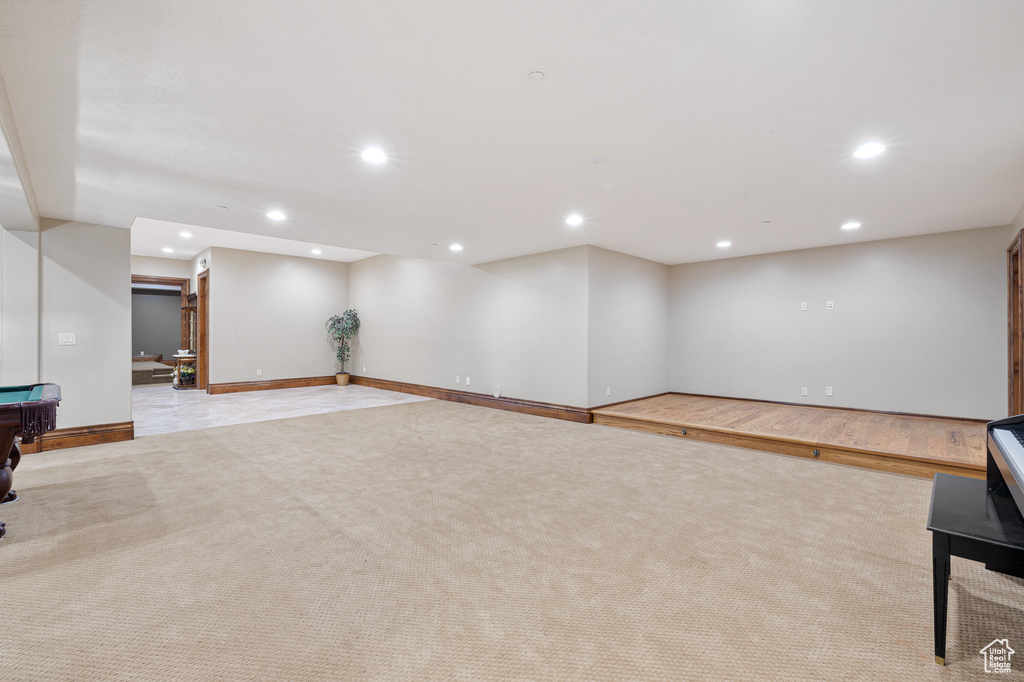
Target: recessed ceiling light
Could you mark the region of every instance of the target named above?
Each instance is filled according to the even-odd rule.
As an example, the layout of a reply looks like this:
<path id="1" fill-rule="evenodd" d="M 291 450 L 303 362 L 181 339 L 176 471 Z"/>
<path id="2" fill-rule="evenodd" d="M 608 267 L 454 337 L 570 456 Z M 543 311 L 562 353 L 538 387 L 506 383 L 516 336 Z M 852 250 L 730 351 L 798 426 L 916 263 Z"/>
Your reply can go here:
<path id="1" fill-rule="evenodd" d="M 319 255 L 322 253 L 321 249 L 317 248 L 315 248 L 311 250 L 314 255 Z"/>
<path id="2" fill-rule="evenodd" d="M 566 218 L 566 223 L 571 226 L 577 226 L 581 225 L 583 221 L 583 217 L 578 214 L 572 214 Z"/>
<path id="3" fill-rule="evenodd" d="M 374 164 L 382 164 L 386 162 L 388 158 L 386 153 L 380 149 L 375 147 L 371 147 L 364 150 L 361 154 L 361 156 L 366 162 Z"/>
<path id="4" fill-rule="evenodd" d="M 530 80 L 535 81 L 540 81 L 544 80 L 545 76 L 544 72 L 538 71 L 532 71 L 527 76 Z"/>
<path id="5" fill-rule="evenodd" d="M 179 233 L 179 236 L 187 239 L 192 237 L 192 234 L 184 231 Z"/>
<path id="6" fill-rule="evenodd" d="M 281 221 L 285 219 L 286 215 L 282 211 L 278 210 L 271 210 L 266 214 L 269 219 L 277 221 Z"/>
<path id="7" fill-rule="evenodd" d="M 449 247 L 451 251 L 458 252 L 463 250 L 463 246 L 459 244 L 456 243 L 451 245 Z"/>
<path id="8" fill-rule="evenodd" d="M 851 221 L 842 225 L 840 229 L 847 230 L 853 230 L 857 229 L 861 226 L 861 222 Z"/>
<path id="9" fill-rule="evenodd" d="M 173 249 L 169 247 L 165 247 L 161 250 L 165 253 L 173 253 Z"/>
<path id="10" fill-rule="evenodd" d="M 716 246 L 720 248 L 726 248 L 730 246 L 731 246 L 731 242 L 726 240 L 723 240 L 716 243 Z"/>
<path id="11" fill-rule="evenodd" d="M 869 142 L 863 144 L 856 149 L 854 153 L 855 158 L 864 159 L 872 158 L 879 155 L 885 151 L 886 147 L 885 145 L 877 142 Z"/>

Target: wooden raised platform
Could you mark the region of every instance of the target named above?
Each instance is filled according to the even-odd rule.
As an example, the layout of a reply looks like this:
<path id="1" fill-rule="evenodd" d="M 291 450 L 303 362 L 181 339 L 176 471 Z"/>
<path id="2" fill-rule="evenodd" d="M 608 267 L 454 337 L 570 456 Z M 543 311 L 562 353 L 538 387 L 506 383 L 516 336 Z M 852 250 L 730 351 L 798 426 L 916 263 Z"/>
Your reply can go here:
<path id="1" fill-rule="evenodd" d="M 592 410 L 594 423 L 603 424 L 698 440 L 926 477 L 939 472 L 984 479 L 986 467 L 986 421 L 899 414 L 682 394 L 665 394 L 653 397 Z"/>

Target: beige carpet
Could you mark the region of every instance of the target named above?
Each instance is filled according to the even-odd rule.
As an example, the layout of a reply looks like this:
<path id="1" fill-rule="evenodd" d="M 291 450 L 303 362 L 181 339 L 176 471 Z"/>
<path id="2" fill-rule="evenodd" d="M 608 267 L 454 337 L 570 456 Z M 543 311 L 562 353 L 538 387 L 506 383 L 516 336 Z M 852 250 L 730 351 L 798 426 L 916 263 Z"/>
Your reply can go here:
<path id="1" fill-rule="evenodd" d="M 574 424 L 451 403 L 429 401 L 140 438 L 131 442 L 26 456 L 15 479 L 23 500 L 0 508 L 10 534 L 0 542 L 2 629 L 0 675 L 5 680 L 687 680 L 985 680 L 979 648 L 1005 636 L 1016 650 L 1013 680 L 1024 670 L 1024 583 L 956 559 L 951 590 L 949 668 L 932 662 L 930 536 L 925 529 L 930 481 L 605 427 Z"/>

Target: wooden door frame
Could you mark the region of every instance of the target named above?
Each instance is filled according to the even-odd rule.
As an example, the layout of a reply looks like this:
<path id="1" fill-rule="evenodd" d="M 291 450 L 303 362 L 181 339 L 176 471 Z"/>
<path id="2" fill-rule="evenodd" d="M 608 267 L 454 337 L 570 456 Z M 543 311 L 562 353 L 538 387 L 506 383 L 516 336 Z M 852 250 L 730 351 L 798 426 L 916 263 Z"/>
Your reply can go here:
<path id="1" fill-rule="evenodd" d="M 1014 237 L 1007 251 L 1008 357 L 1008 415 L 1024 414 L 1024 250 L 1021 245 L 1024 240 L 1024 229 Z"/>
<path id="2" fill-rule="evenodd" d="M 197 337 L 197 362 L 198 366 L 196 382 L 197 388 L 205 390 L 209 393 L 209 337 L 208 333 L 209 325 L 209 268 L 199 273 L 197 277 L 197 319 L 199 327 Z"/>
<path id="3" fill-rule="evenodd" d="M 170 286 L 176 286 L 180 288 L 181 296 L 181 308 L 187 306 L 187 299 L 190 293 L 190 278 L 163 277 L 131 274 L 131 284 Z M 188 331 L 187 324 L 183 316 L 179 315 L 181 318 L 181 325 L 180 340 L 178 348 L 186 348 L 186 343 L 188 343 Z"/>

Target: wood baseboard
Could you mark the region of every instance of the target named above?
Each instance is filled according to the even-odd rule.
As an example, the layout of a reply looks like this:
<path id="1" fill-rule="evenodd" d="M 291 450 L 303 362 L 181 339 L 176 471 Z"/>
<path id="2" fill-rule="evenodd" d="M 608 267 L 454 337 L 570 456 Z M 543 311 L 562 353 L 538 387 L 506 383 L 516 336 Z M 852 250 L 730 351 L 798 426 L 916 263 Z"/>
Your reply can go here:
<path id="1" fill-rule="evenodd" d="M 349 383 L 444 400 L 517 412 L 527 414 L 582 423 L 591 423 L 591 411 L 585 408 L 503 397 L 497 398 L 488 395 L 368 377 L 352 375 Z"/>
<path id="2" fill-rule="evenodd" d="M 219 394 L 254 391 L 317 386 L 335 384 L 336 380 L 335 375 L 323 376 L 246 382 L 210 383 L 207 389 L 207 394 Z"/>
<path id="3" fill-rule="evenodd" d="M 57 429 L 38 437 L 32 444 L 21 444 L 21 451 L 26 454 L 75 447 L 133 440 L 134 436 L 134 421 L 127 422 L 103 424 Z"/>

